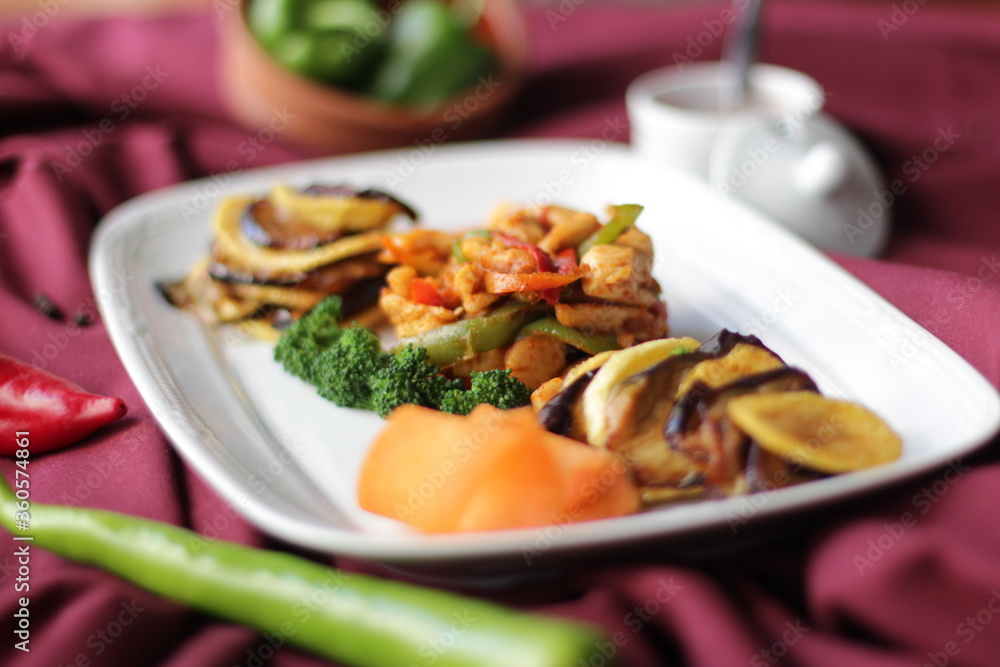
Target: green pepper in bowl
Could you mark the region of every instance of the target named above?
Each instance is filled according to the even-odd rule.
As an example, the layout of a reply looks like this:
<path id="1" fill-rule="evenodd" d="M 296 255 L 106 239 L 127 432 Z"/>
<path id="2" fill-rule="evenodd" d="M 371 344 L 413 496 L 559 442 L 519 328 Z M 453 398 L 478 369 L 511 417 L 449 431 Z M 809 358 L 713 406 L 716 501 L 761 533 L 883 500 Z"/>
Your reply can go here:
<path id="1" fill-rule="evenodd" d="M 414 105 L 434 105 L 471 86 L 479 77 L 488 75 L 496 67 L 495 57 L 491 50 L 474 39 L 469 28 L 450 6 L 439 0 L 407 0 L 391 23 L 386 57 L 368 90 L 373 96 L 391 103 Z"/>

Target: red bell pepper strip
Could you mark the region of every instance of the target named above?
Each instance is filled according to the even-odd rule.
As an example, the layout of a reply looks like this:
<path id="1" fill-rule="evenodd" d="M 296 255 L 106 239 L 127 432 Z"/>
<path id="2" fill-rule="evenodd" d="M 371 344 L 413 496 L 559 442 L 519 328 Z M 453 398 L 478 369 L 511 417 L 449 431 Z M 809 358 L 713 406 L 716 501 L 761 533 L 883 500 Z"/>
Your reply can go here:
<path id="1" fill-rule="evenodd" d="M 16 433 L 27 431 L 31 453 L 44 453 L 76 443 L 101 427 L 122 417 L 127 409 L 123 399 L 90 394 L 77 384 L 48 372 L 0 354 L 0 455 L 14 455 L 18 448 Z"/>
<path id="2" fill-rule="evenodd" d="M 536 245 L 528 243 L 508 234 L 499 233 L 494 235 L 509 246 L 525 249 L 533 255 L 536 261 L 538 271 L 543 272 L 556 272 L 557 268 L 552 259 L 547 253 Z"/>
<path id="3" fill-rule="evenodd" d="M 434 283 L 427 279 L 421 278 L 415 278 L 410 283 L 412 299 L 415 303 L 434 306 L 445 307 L 445 303 Z"/>
<path id="4" fill-rule="evenodd" d="M 575 248 L 569 247 L 555 254 L 552 258 L 552 262 L 557 272 L 564 275 L 569 274 L 580 276 L 580 268 L 577 259 Z M 560 288 L 548 288 L 540 292 L 541 298 L 551 305 L 558 303 L 560 296 Z"/>
<path id="5" fill-rule="evenodd" d="M 569 247 L 557 253 L 553 259 L 556 268 L 559 273 L 570 273 L 577 272 L 579 269 L 575 248 Z"/>

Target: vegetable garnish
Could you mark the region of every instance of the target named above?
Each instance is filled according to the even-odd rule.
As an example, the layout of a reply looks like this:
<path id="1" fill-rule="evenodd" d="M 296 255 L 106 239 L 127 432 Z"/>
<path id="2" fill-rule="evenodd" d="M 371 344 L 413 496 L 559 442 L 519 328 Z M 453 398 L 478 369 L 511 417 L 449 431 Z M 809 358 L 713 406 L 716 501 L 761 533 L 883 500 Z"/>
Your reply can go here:
<path id="1" fill-rule="evenodd" d="M 118 513 L 31 502 L 31 544 L 77 562 L 99 567 L 151 592 L 231 622 L 243 624 L 331 660 L 361 667 L 394 667 L 425 662 L 427 641 L 447 634 L 454 640 L 445 651 L 433 654 L 437 665 L 444 667 L 570 667 L 589 662 L 605 639 L 598 630 L 581 624 L 512 610 L 478 599 L 359 574 L 346 573 L 293 555 L 204 538 L 195 532 L 164 523 Z M 0 523 L 14 535 L 18 502 L 8 484 L 0 478 Z M 458 633 L 452 632 L 456 613 L 464 612 L 476 621 Z"/>
<path id="2" fill-rule="evenodd" d="M 290 326 L 275 346 L 275 358 L 289 372 L 316 386 L 320 395 L 340 406 L 373 411 L 384 417 L 400 405 L 412 404 L 464 414 L 480 403 L 488 403 L 501 409 L 528 405 L 531 390 L 501 369 L 473 373 L 469 390 L 465 389 L 461 380 L 444 376 L 427 348 L 405 342 L 390 352 L 383 350 L 378 335 L 367 327 L 340 327 L 340 298 L 332 295 Z M 436 354 L 450 346 L 463 346 L 461 339 L 439 339 L 427 343 Z M 466 330 L 468 336 L 477 329 Z M 517 332 L 515 327 L 506 337 Z"/>
<path id="3" fill-rule="evenodd" d="M 12 436 L 0 441 L 0 455 L 13 455 L 18 448 L 13 434 L 18 431 L 29 431 L 31 436 L 31 452 L 41 453 L 54 450 L 76 443 L 100 428 L 122 417 L 127 409 L 123 399 L 96 395 L 85 391 L 80 385 L 43 370 L 0 354 L 0 430 Z"/>
<path id="4" fill-rule="evenodd" d="M 489 406 L 478 406 L 466 417 L 449 415 L 415 406 L 405 406 L 395 410 L 369 450 L 358 483 L 359 504 L 364 509 L 400 520 L 427 532 L 481 531 L 568 523 L 631 514 L 639 509 L 639 498 L 626 467 L 616 455 L 545 431 L 535 418 L 531 408 L 501 411 Z M 417 492 L 429 479 L 442 478 L 432 494 Z"/>

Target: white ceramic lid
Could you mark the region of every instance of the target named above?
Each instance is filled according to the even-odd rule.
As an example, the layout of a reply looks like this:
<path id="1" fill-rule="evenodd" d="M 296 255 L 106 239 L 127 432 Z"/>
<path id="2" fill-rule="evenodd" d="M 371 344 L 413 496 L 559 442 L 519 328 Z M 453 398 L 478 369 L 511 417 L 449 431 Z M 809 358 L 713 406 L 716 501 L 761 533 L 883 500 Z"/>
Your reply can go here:
<path id="1" fill-rule="evenodd" d="M 858 140 L 829 116 L 821 113 L 804 118 L 737 116 L 719 132 L 710 157 L 709 182 L 712 187 L 759 210 L 820 248 L 861 256 L 875 256 L 882 250 L 889 233 L 893 195 L 886 187 L 878 169 Z"/>

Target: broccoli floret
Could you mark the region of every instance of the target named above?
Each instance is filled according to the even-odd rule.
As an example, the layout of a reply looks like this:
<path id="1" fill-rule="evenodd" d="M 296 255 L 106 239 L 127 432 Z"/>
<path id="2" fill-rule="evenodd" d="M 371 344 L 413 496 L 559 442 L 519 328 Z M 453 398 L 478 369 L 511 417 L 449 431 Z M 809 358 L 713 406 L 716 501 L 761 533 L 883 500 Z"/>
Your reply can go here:
<path id="1" fill-rule="evenodd" d="M 368 410 L 374 410 L 372 379 L 383 368 L 392 364 L 392 355 L 382 350 L 380 340 L 372 330 L 361 327 L 352 327 L 344 329 L 337 343 L 323 352 L 316 361 L 314 368 L 314 384 L 318 387 L 320 395 L 340 406 Z"/>
<path id="2" fill-rule="evenodd" d="M 527 405 L 530 401 L 531 389 L 512 375 L 510 369 L 496 369 L 483 372 L 475 371 L 471 372 L 471 386 L 469 390 L 453 390 L 444 394 L 440 401 L 440 410 L 456 414 L 467 414 L 479 404 L 486 403 L 501 409 L 509 409 Z"/>
<path id="3" fill-rule="evenodd" d="M 389 360 L 383 367 L 376 372 L 371 383 L 374 410 L 384 419 L 394 408 L 404 404 L 415 404 L 436 409 L 446 393 L 463 390 L 461 380 L 447 378 L 442 375 L 438 366 L 430 361 L 425 348 L 408 345 L 388 354 Z"/>
<path id="4" fill-rule="evenodd" d="M 370 329 L 362 327 L 341 328 L 338 323 L 343 310 L 340 297 L 331 295 L 286 329 L 275 347 L 274 357 L 289 372 L 316 386 L 320 395 L 340 406 L 374 411 L 384 418 L 396 407 L 410 403 L 458 414 L 468 414 L 477 404 L 488 403 L 502 409 L 521 407 L 529 402 L 531 390 L 504 369 L 471 373 L 471 389 L 465 390 L 462 381 L 445 377 L 424 348 L 410 345 L 388 352 L 382 350 L 379 336 Z"/>
<path id="5" fill-rule="evenodd" d="M 274 352 L 274 358 L 283 366 L 286 371 L 314 384 L 314 367 L 321 353 L 335 344 L 341 336 L 339 321 L 342 311 L 342 299 L 338 296 L 330 296 L 320 302 L 307 313 L 288 327 L 277 342 Z"/>

